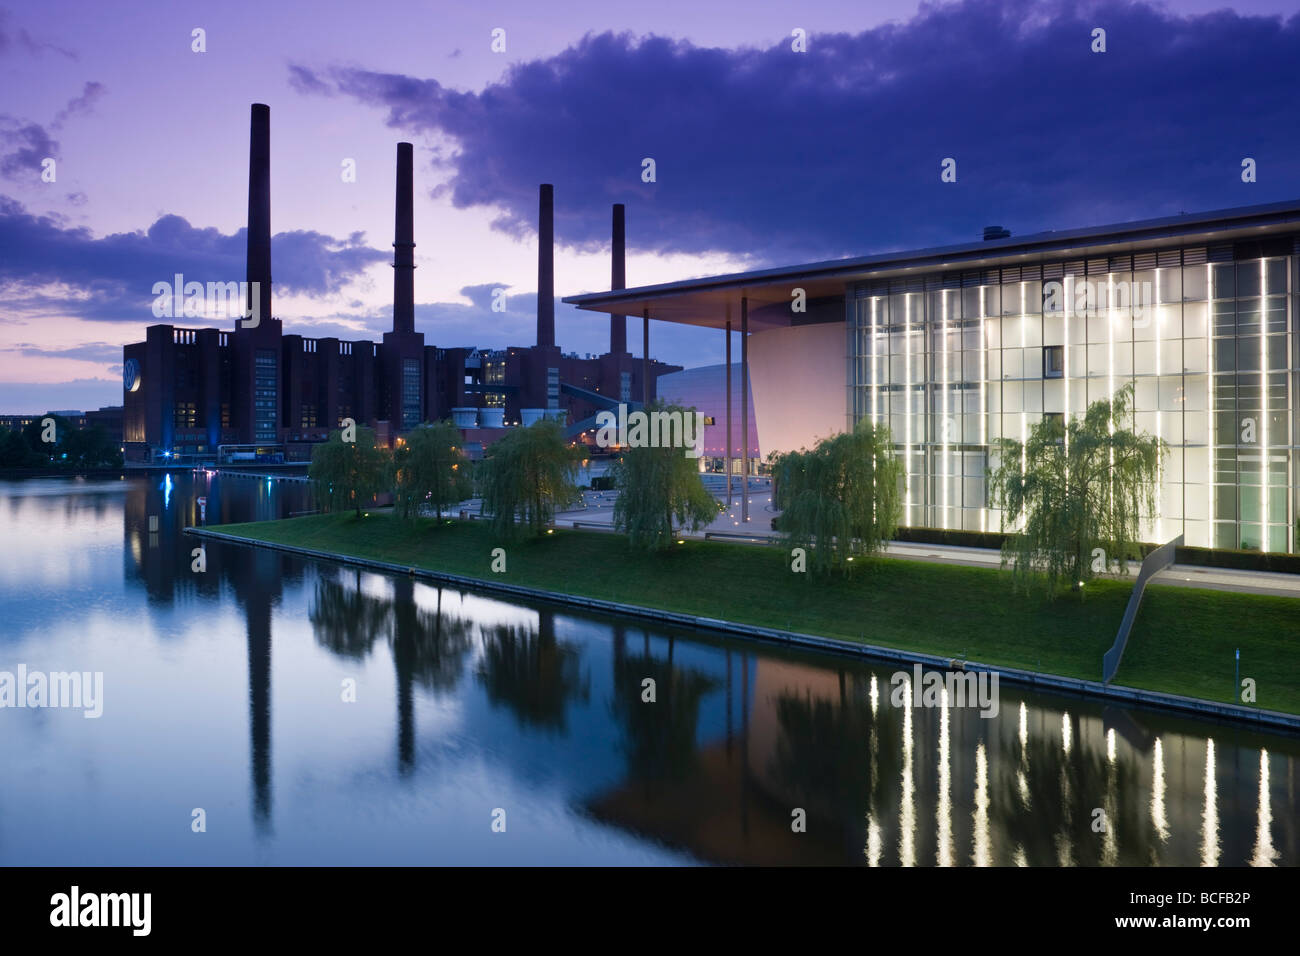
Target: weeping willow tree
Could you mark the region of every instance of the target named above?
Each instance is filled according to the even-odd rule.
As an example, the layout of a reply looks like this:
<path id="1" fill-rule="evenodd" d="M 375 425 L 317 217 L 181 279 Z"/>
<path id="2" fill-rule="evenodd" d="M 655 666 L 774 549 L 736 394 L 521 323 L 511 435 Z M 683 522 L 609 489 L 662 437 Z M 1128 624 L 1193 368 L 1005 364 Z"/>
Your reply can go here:
<path id="1" fill-rule="evenodd" d="M 1066 582 L 1077 592 L 1099 572 L 1114 568 L 1127 574 L 1126 558 L 1137 553 L 1142 519 L 1156 513 L 1156 491 L 1166 444 L 1162 439 L 1122 427 L 1132 421 L 1134 389 L 1129 383 L 1108 399 L 1092 402 L 1081 419 L 1062 420 L 1048 417 L 1033 426 L 1025 443 L 1006 438 L 998 441 L 999 463 L 990 473 L 990 498 L 1003 512 L 1003 530 L 1024 521 L 1019 531 L 1009 536 L 1003 548 L 1003 565 L 1011 564 L 1017 583 L 1027 591 L 1040 582 L 1053 594 Z"/>
<path id="2" fill-rule="evenodd" d="M 719 515 L 721 506 L 703 485 L 698 468 L 698 458 L 686 457 L 686 447 L 667 444 L 659 447 L 629 447 L 611 471 L 618 494 L 614 508 L 613 523 L 615 529 L 624 532 L 633 546 L 650 550 L 669 548 L 675 539 L 673 525 L 695 531 Z M 679 421 L 694 421 L 695 410 L 656 402 L 646 410 L 649 414 L 678 416 Z"/>
<path id="3" fill-rule="evenodd" d="M 423 507 L 428 504 L 440 518 L 442 511 L 470 497 L 473 493 L 469 462 L 462 450 L 460 431 L 448 421 L 417 427 L 398 442 L 393 461 L 393 480 L 395 509 L 400 516 L 410 518 L 419 516 Z"/>
<path id="4" fill-rule="evenodd" d="M 343 441 L 341 430 L 334 430 L 327 441 L 314 446 L 308 474 L 317 508 L 326 512 L 336 512 L 351 508 L 359 518 L 363 506 L 368 505 L 376 495 L 389 489 L 388 474 L 389 457 L 386 449 L 375 445 L 375 432 L 370 428 L 358 426 L 355 430 L 355 441 Z"/>
<path id="5" fill-rule="evenodd" d="M 477 469 L 477 479 L 484 512 L 491 515 L 494 532 L 503 537 L 515 537 L 522 533 L 534 535 L 541 533 L 557 511 L 579 500 L 576 478 L 578 454 L 566 444 L 561 426 L 548 419 L 542 419 L 530 426 L 513 428 L 501 439 L 491 446 Z"/>
<path id="6" fill-rule="evenodd" d="M 853 431 L 821 440 L 813 449 L 772 456 L 774 505 L 781 511 L 780 524 L 787 546 L 804 548 L 808 554 L 810 571 L 826 574 L 835 569 L 846 570 L 852 557 L 875 553 L 894 535 L 901 513 L 902 464 L 896 459 L 888 429 L 862 419 Z"/>

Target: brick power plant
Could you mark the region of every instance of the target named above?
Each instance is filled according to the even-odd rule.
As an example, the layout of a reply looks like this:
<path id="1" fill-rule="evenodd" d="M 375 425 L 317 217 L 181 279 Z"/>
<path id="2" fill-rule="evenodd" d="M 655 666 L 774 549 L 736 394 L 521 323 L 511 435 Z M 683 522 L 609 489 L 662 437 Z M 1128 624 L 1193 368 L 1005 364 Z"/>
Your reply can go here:
<path id="1" fill-rule="evenodd" d="M 553 279 L 553 188 L 540 186 L 536 344 L 493 351 L 429 345 L 414 322 L 413 148 L 408 142 L 397 146 L 392 329 L 379 342 L 286 334 L 272 307 L 269 107 L 254 103 L 251 112 L 245 319 L 234 319 L 232 328 L 191 328 L 159 323 L 148 327 L 144 341 L 124 346 L 123 448 L 129 464 L 245 460 L 308 460 L 312 448 L 347 418 L 374 428 L 384 444 L 424 422 L 450 419 L 461 429 L 471 452 L 499 438 L 507 428 L 549 417 L 561 421 L 575 440 L 581 437 L 598 411 L 625 402 L 634 405 L 654 397 L 658 377 L 681 369 L 627 352 L 626 317 L 611 315 L 609 352 L 591 359 L 565 353 L 556 345 Z M 624 289 L 624 208 L 613 206 L 611 289 Z"/>

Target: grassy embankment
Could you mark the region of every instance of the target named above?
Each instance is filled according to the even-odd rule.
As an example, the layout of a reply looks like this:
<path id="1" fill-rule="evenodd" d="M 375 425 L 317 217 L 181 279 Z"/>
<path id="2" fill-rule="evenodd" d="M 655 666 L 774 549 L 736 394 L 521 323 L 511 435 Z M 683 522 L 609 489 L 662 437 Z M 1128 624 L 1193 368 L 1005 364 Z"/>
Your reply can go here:
<path id="1" fill-rule="evenodd" d="M 711 541 L 689 541 L 661 555 L 633 551 L 620 535 L 565 529 L 529 542 L 502 543 L 480 522 L 406 522 L 374 512 L 370 517 L 320 516 L 222 526 L 218 530 L 240 536 L 625 603 L 1092 680 L 1100 680 L 1101 658 L 1112 642 L 1131 590 L 1132 579 L 1094 581 L 1083 603 L 1070 596 L 1049 602 L 1012 593 L 1009 574 L 998 570 L 889 559 L 863 561 L 849 578 L 815 579 L 791 573 L 787 553 L 777 548 Z M 1115 683 L 1217 701 L 1232 700 L 1233 649 L 1242 649 L 1241 675 L 1258 681 L 1258 706 L 1300 714 L 1300 600 L 1154 585 L 1149 588 Z M 507 549 L 507 574 L 492 575 L 490 551 L 500 545 Z"/>

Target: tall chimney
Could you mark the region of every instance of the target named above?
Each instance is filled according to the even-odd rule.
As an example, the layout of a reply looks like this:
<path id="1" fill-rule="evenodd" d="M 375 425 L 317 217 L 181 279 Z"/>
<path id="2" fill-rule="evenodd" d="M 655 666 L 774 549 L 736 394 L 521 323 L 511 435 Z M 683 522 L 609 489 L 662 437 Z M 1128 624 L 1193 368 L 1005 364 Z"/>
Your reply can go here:
<path id="1" fill-rule="evenodd" d="M 539 236 L 537 314 L 537 347 L 542 348 L 553 348 L 555 344 L 554 323 L 554 276 L 553 253 L 554 228 L 553 215 L 553 184 L 541 184 L 539 200 Z"/>
<path id="2" fill-rule="evenodd" d="M 626 288 L 625 271 L 625 208 L 623 204 L 614 204 L 612 220 L 612 249 L 611 290 L 621 290 Z M 622 315 L 612 315 L 610 322 L 610 352 L 617 355 L 627 352 L 626 335 L 626 317 Z"/>
<path id="3" fill-rule="evenodd" d="M 413 217 L 413 147 L 411 143 L 398 143 L 397 152 L 394 264 L 393 333 L 414 333 L 414 302 L 413 279 L 414 264 Z"/>
<path id="4" fill-rule="evenodd" d="M 269 109 L 267 105 L 254 103 L 251 109 L 247 235 L 247 280 L 249 284 L 247 307 L 257 309 L 254 315 L 262 328 L 268 327 L 271 316 L 271 261 Z M 253 283 L 257 283 L 257 302 L 253 302 Z"/>

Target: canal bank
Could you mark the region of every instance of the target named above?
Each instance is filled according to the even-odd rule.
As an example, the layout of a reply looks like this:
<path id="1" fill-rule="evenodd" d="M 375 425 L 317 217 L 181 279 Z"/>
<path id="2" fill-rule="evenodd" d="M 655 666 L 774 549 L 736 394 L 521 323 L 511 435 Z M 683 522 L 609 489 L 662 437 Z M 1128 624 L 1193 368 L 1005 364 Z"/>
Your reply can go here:
<path id="1" fill-rule="evenodd" d="M 443 584 L 662 622 L 717 634 L 859 657 L 872 661 L 905 663 L 940 669 L 958 669 L 979 673 L 997 674 L 999 680 L 1049 691 L 1162 709 L 1261 728 L 1295 733 L 1300 730 L 1300 714 L 1250 707 L 1157 690 L 1098 681 L 958 657 L 939 655 L 863 641 L 849 640 L 654 607 L 455 573 L 413 563 L 387 561 L 374 557 L 312 547 L 205 528 L 186 527 L 186 533 L 205 539 L 257 546 L 388 574 L 404 575 Z"/>

